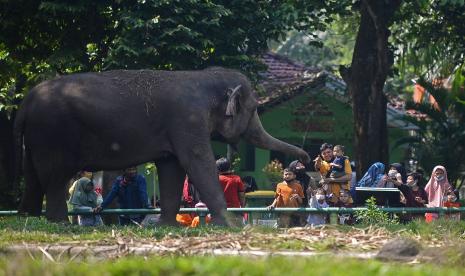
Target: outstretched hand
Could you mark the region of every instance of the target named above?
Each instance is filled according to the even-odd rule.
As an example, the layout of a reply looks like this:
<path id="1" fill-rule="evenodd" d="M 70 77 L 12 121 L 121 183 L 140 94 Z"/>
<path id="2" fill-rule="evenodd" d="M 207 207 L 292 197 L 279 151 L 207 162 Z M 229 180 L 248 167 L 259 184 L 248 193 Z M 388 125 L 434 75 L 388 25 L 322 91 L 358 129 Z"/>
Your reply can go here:
<path id="1" fill-rule="evenodd" d="M 318 155 L 313 161 L 315 164 L 315 168 L 319 169 L 321 167 L 322 159 L 320 155 Z"/>
<path id="2" fill-rule="evenodd" d="M 93 213 L 97 213 L 101 212 L 103 208 L 100 206 L 98 206 L 93 209 Z"/>

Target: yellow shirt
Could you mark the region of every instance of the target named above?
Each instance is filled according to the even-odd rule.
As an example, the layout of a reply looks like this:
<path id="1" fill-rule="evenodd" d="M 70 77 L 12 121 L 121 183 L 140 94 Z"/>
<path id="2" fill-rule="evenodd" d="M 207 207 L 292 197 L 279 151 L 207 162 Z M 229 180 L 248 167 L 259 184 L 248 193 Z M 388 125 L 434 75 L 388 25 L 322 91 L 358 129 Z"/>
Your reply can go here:
<path id="1" fill-rule="evenodd" d="M 329 185 L 327 193 L 327 195 L 332 194 L 332 198 L 329 201 L 334 204 L 335 203 L 339 200 L 339 196 L 341 188 L 342 189 L 349 190 L 350 188 L 350 180 L 347 182 L 332 182 L 328 183 Z M 326 161 L 321 161 L 321 165 L 319 170 L 321 174 L 322 175 L 326 177 L 327 176 L 329 171 L 330 171 L 330 163 Z M 350 161 L 347 157 L 344 164 L 344 170 L 347 176 L 352 174 L 352 170 L 350 165 Z M 352 199 L 351 198 L 348 202 L 353 203 Z"/>

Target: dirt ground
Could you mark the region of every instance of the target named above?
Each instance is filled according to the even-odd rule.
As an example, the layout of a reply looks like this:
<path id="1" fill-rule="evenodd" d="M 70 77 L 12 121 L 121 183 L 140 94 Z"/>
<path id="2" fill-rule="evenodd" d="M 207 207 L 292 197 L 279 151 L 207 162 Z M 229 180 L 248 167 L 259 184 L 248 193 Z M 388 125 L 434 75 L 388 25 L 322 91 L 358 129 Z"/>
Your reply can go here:
<path id="1" fill-rule="evenodd" d="M 245 228 L 241 233 L 217 234 L 201 237 L 183 237 L 169 234 L 160 240 L 155 239 L 136 239 L 119 236 L 117 232 L 112 233 L 112 238 L 96 241 L 77 241 L 54 244 L 19 244 L 8 246 L 2 250 L 4 254 L 27 254 L 34 258 L 46 258 L 54 261 L 92 258 L 101 259 L 111 259 L 134 255 L 142 256 L 157 255 L 161 256 L 172 255 L 239 255 L 260 256 L 283 255 L 310 256 L 331 254 L 336 255 L 363 258 L 373 258 L 381 247 L 390 240 L 402 235 L 402 232 L 390 232 L 382 228 L 352 228 L 345 231 L 330 227 L 322 227 L 320 228 L 292 228 L 277 232 L 257 231 L 253 228 Z M 445 242 L 432 241 L 428 244 L 421 243 L 429 248 L 442 246 Z"/>

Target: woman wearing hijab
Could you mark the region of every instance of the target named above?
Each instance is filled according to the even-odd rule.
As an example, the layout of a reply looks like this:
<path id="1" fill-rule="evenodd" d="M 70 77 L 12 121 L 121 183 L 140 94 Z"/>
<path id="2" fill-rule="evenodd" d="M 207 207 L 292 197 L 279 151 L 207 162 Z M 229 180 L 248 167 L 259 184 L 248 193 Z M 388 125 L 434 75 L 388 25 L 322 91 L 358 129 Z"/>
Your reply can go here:
<path id="1" fill-rule="evenodd" d="M 78 211 L 87 210 L 91 211 L 98 206 L 97 202 L 98 196 L 94 189 L 94 185 L 92 181 L 88 178 L 82 176 L 76 183 L 75 189 L 69 202 L 73 205 L 73 209 Z M 78 215 L 78 224 L 84 226 L 98 226 L 103 224 L 100 215 Z"/>
<path id="2" fill-rule="evenodd" d="M 378 182 L 377 187 L 380 188 L 392 188 L 400 186 L 406 183 L 407 178 L 406 171 L 403 166 L 399 163 L 393 163 L 389 166 L 389 170 L 387 174 Z"/>
<path id="3" fill-rule="evenodd" d="M 377 187 L 379 182 L 383 177 L 385 168 L 384 164 L 380 163 L 381 162 L 377 162 L 370 166 L 370 167 L 362 178 L 357 184 L 357 187 Z"/>
<path id="4" fill-rule="evenodd" d="M 350 189 L 350 193 L 353 201 L 356 201 L 356 187 L 377 187 L 380 181 L 383 179 L 385 166 L 381 163 L 379 162 L 375 162 L 377 163 L 372 164 L 362 178 L 355 184 L 357 185 L 351 185 Z"/>
<path id="5" fill-rule="evenodd" d="M 430 178 L 426 186 L 425 185 L 425 190 L 428 196 L 428 202 L 427 207 L 444 207 L 444 203 L 448 195 L 454 195 L 452 186 L 449 183 L 447 176 L 447 172 L 444 166 L 436 166 L 433 170 Z M 438 213 L 426 213 L 425 215 L 428 221 L 433 220 L 438 218 Z"/>
<path id="6" fill-rule="evenodd" d="M 391 165 L 390 163 L 390 167 L 389 171 L 396 171 L 396 173 L 400 173 L 403 185 L 404 184 L 405 184 L 407 180 L 407 174 L 405 169 L 403 165 L 399 163 L 392 163 Z"/>

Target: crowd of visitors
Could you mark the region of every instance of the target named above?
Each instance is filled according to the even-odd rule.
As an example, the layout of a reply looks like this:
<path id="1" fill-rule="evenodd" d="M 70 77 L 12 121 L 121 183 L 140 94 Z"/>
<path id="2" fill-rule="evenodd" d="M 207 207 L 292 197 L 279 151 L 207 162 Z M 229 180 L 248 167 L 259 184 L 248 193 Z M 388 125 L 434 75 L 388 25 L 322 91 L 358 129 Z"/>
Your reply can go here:
<path id="1" fill-rule="evenodd" d="M 320 148 L 320 153 L 313 161 L 314 170 L 319 173 L 319 179 L 313 179 L 308 172 L 310 166 L 297 160 L 291 162 L 283 172 L 283 181 L 277 184 L 273 201 L 268 207 L 269 211 L 275 208 L 295 208 L 300 207 L 323 208 L 331 207 L 352 208 L 356 202 L 358 189 L 373 189 L 379 191 L 385 188 L 398 188 L 400 206 L 411 207 L 460 207 L 453 189 L 447 177 L 447 169 L 442 166 L 436 166 L 433 170 L 427 184 L 423 185 L 423 175 L 416 172 L 408 173 L 401 163 L 393 163 L 386 166 L 378 161 L 372 164 L 363 176 L 357 181 L 349 157 L 344 155 L 344 147 L 340 145 L 333 146 L 325 142 Z M 104 209 L 117 197 L 120 209 L 130 209 L 151 208 L 148 198 L 145 178 L 137 172 L 135 167 L 124 169 L 124 173 L 116 178 L 109 193 L 102 200 L 101 189 L 95 189 L 91 172 L 82 171 L 77 175 L 76 179 L 69 189 L 70 195 L 69 203 L 74 210 L 94 210 L 94 215 L 78 215 L 75 223 L 87 226 L 103 225 L 99 212 Z M 216 162 L 219 181 L 224 193 L 224 198 L 228 208 L 238 208 L 245 207 L 245 193 L 257 190 L 257 185 L 253 177 L 247 176 L 242 178 L 232 172 L 230 160 L 220 157 Z M 329 219 L 328 215 L 321 213 L 287 213 L 279 213 L 278 223 L 279 227 L 305 226 L 318 226 L 328 223 Z M 193 208 L 206 208 L 195 188 L 195 184 L 186 175 L 181 201 L 181 207 Z M 199 226 L 199 218 L 196 213 L 177 214 L 176 220 L 183 226 L 194 227 Z M 144 215 L 123 215 L 118 217 L 120 225 L 141 224 L 144 219 Z M 424 219 L 429 222 L 438 218 L 436 213 L 402 215 L 400 220 Z M 354 215 L 341 213 L 337 215 L 337 223 L 352 225 L 357 221 Z M 242 224 L 247 219 L 244 214 L 236 213 L 235 221 Z M 452 219 L 460 219 L 460 213 L 447 215 Z M 207 224 L 211 219 L 208 214 L 206 220 Z"/>
<path id="2" fill-rule="evenodd" d="M 336 207 L 343 208 L 352 208 L 356 199 L 358 187 L 379 192 L 386 188 L 397 188 L 399 196 L 399 203 L 396 207 L 460 207 L 452 187 L 448 181 L 446 169 L 442 166 L 435 167 L 426 186 L 421 184 L 424 176 L 416 172 L 408 173 L 401 163 L 392 163 L 387 166 L 379 162 L 373 163 L 357 183 L 349 158 L 344 155 L 344 147 L 340 145 L 333 146 L 325 142 L 320 149 L 320 153 L 314 160 L 314 168 L 320 175 L 320 180 L 314 186 L 297 181 L 292 182 L 292 187 L 300 186 L 304 189 L 306 198 L 301 205 L 296 199 L 302 197 L 298 194 L 299 189 L 289 188 L 288 175 L 288 169 L 296 173 L 294 162 L 290 163 L 283 176 L 285 182 L 278 184 L 275 194 L 275 201 L 267 208 L 282 207 L 294 207 L 298 206 L 316 208 Z M 328 223 L 329 219 L 328 215 L 311 213 L 307 218 L 306 225 L 316 226 Z M 401 221 L 409 221 L 413 219 L 425 219 L 430 222 L 438 217 L 438 213 L 427 213 L 425 214 L 400 215 Z M 338 214 L 338 224 L 355 224 L 356 218 L 351 214 Z M 279 215 L 280 226 L 288 226 L 289 215 Z M 446 215 L 450 218 L 460 219 L 460 213 Z M 283 193 L 283 187 L 287 187 L 287 193 Z M 291 220 L 290 226 L 297 226 L 292 224 L 293 220 Z M 295 200 L 289 200 L 294 195 Z"/>

